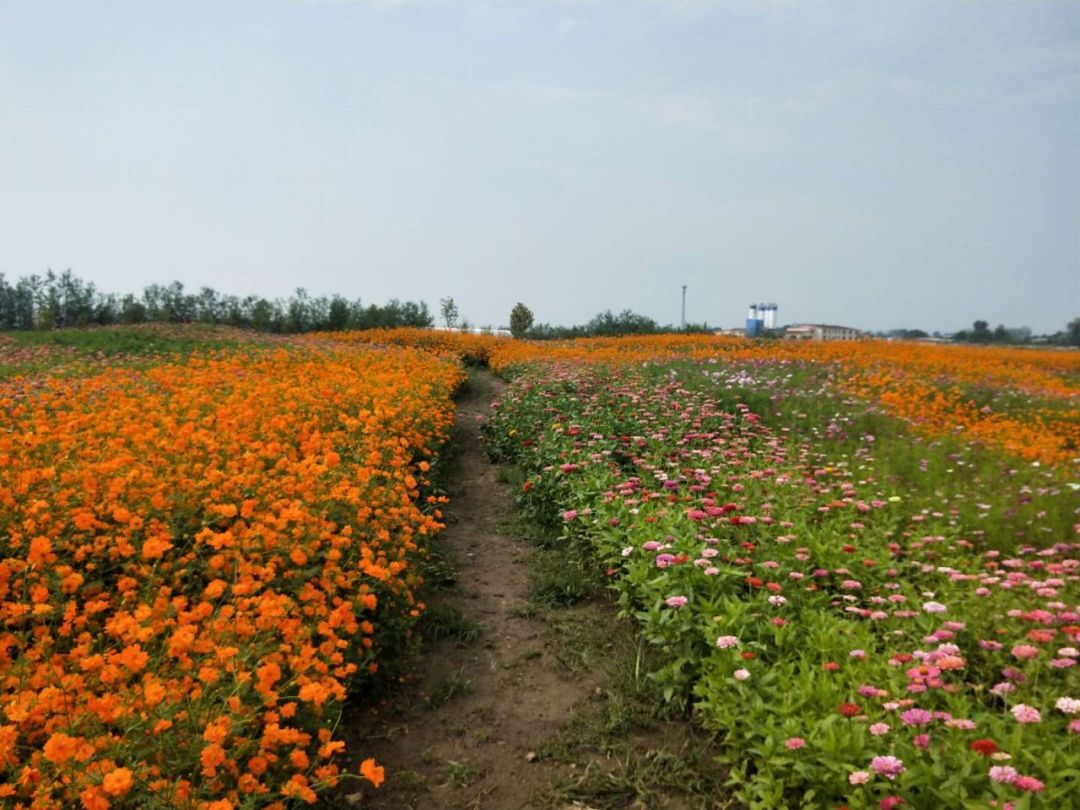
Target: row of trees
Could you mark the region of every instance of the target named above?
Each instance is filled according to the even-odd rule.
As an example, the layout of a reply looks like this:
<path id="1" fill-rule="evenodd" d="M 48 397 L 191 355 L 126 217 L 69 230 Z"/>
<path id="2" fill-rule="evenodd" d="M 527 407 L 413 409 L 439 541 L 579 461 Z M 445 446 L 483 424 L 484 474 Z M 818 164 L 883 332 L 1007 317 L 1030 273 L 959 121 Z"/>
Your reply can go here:
<path id="1" fill-rule="evenodd" d="M 158 322 L 181 323 L 195 322 L 222 324 L 280 333 L 404 326 L 432 327 L 434 320 L 425 303 L 393 300 L 384 305 L 364 304 L 359 299 L 349 300 L 339 295 L 312 297 L 301 287 L 287 299 L 269 299 L 258 296 L 239 296 L 221 293 L 204 286 L 197 292 L 188 292 L 180 282 L 163 285 L 148 285 L 140 295 L 105 293 L 67 271 L 58 275 L 50 270 L 44 276 L 32 275 L 10 283 L 0 273 L 0 330 L 22 330 Z"/>
<path id="2" fill-rule="evenodd" d="M 658 324 L 654 319 L 634 312 L 628 309 L 616 314 L 609 309 L 599 313 L 584 325 L 568 326 L 556 326 L 546 323 L 536 324 L 532 310 L 523 303 L 517 302 L 510 314 L 509 325 L 512 336 L 538 340 L 601 336 L 636 335 L 666 333 L 677 331 L 698 332 L 711 332 L 706 324 L 692 324 L 681 330 Z M 459 327 L 459 310 L 452 296 L 440 299 L 440 315 L 445 326 L 452 329 Z M 460 321 L 461 329 L 468 329 L 465 322 Z"/>
<path id="3" fill-rule="evenodd" d="M 976 319 L 971 330 L 961 330 L 953 335 L 953 341 L 987 344 L 1009 344 L 1022 345 L 1036 342 L 1029 327 L 1007 327 L 1001 323 L 991 331 L 988 321 Z M 1074 318 L 1063 331 L 1038 339 L 1038 342 L 1075 346 L 1080 346 L 1080 318 Z"/>
<path id="4" fill-rule="evenodd" d="M 337 295 L 313 297 L 300 287 L 286 300 L 224 294 L 205 286 L 191 293 L 178 280 L 166 285 L 153 284 L 144 288 L 141 294 L 117 294 L 100 291 L 93 283 L 82 280 L 69 270 L 59 274 L 49 271 L 42 275 L 30 275 L 10 282 L 0 273 L 0 330 L 25 330 L 161 322 L 222 324 L 280 333 L 404 326 L 429 327 L 435 323 L 426 303 L 394 300 L 384 305 L 367 304 Z M 625 310 L 617 314 L 607 310 L 595 315 L 587 324 L 567 327 L 535 322 L 534 313 L 519 301 L 510 313 L 510 331 L 516 337 L 542 339 L 660 333 L 674 331 L 671 326 L 662 326 L 647 316 Z M 457 327 L 460 314 L 453 297 L 440 300 L 440 314 L 447 327 Z M 692 326 L 687 331 L 707 331 L 706 325 Z"/>

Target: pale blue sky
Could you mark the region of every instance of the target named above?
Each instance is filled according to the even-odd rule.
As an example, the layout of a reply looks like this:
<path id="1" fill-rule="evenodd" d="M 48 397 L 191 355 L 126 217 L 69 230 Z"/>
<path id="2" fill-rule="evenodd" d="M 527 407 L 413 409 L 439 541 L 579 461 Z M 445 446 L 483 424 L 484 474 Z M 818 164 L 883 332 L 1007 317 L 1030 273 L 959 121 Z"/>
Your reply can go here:
<path id="1" fill-rule="evenodd" d="M 688 319 L 722 325 L 740 324 L 750 301 L 777 301 L 780 323 L 809 320 L 873 328 L 959 329 L 978 318 L 1052 332 L 1080 313 L 1080 2 L 796 2 L 736 0 L 516 0 L 512 2 L 333 0 L 95 1 L 9 0 L 0 3 L 0 271 L 11 277 L 69 267 L 107 290 L 128 291 L 174 279 L 227 292 L 285 295 L 298 286 L 381 302 L 393 297 L 437 302 L 449 294 L 474 324 L 504 324 L 515 301 L 527 302 L 541 322 L 580 323 L 602 309 L 631 308 L 665 322 L 678 322 L 680 284 L 689 284 Z"/>

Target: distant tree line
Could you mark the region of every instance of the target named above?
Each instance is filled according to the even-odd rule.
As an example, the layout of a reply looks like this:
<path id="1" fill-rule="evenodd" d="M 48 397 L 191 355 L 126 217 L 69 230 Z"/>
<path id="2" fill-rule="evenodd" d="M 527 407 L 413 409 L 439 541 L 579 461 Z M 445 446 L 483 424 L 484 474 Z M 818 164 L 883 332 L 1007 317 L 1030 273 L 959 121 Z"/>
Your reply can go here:
<path id="1" fill-rule="evenodd" d="M 705 324 L 689 324 L 683 329 L 660 324 L 650 317 L 636 313 L 628 309 L 616 314 L 609 309 L 599 313 L 584 325 L 566 326 L 553 326 L 547 323 L 533 324 L 525 332 L 526 337 L 539 340 L 564 339 L 583 337 L 602 337 L 628 335 L 646 335 L 668 333 L 710 333 L 714 331 Z"/>
<path id="2" fill-rule="evenodd" d="M 364 304 L 358 299 L 349 300 L 339 295 L 314 297 L 301 287 L 285 300 L 251 295 L 243 297 L 220 293 L 208 286 L 189 293 L 178 280 L 166 285 L 149 284 L 140 295 L 104 293 L 68 270 L 58 275 L 50 270 L 44 275 L 31 275 L 10 283 L 0 273 L 0 330 L 24 330 L 155 322 L 182 323 L 196 322 L 227 325 L 281 333 L 402 326 L 427 327 L 435 324 L 425 302 L 391 300 L 386 305 Z"/>
<path id="3" fill-rule="evenodd" d="M 971 330 L 961 330 L 952 336 L 953 341 L 982 344 L 1024 345 L 1033 343 L 1080 346 L 1080 318 L 1074 318 L 1063 330 L 1051 335 L 1036 338 L 1029 327 L 1007 327 L 1001 323 L 992 330 L 986 320 L 976 320 Z"/>

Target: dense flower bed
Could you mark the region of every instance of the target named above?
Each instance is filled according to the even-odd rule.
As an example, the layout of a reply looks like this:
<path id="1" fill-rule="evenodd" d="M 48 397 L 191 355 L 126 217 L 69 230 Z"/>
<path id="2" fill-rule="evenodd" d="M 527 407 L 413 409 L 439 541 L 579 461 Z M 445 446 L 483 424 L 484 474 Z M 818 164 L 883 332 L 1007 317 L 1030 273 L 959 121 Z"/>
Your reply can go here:
<path id="1" fill-rule="evenodd" d="M 342 700 L 405 643 L 418 614 L 416 559 L 439 524 L 438 499 L 422 495 L 426 476 L 453 419 L 452 393 L 463 377 L 458 364 L 409 350 L 322 346 L 310 339 L 304 348 L 253 351 L 238 349 L 139 370 L 114 368 L 74 380 L 49 379 L 0 385 L 0 737 L 0 804 L 40 807 L 195 807 L 216 810 L 315 801 L 315 790 L 339 781 L 343 745 L 333 733 Z M 369 757 L 360 772 L 375 785 L 382 780 L 381 768 Z"/>
<path id="2" fill-rule="evenodd" d="M 336 340 L 418 346 L 434 352 L 453 354 L 469 363 L 488 364 L 499 374 L 513 374 L 513 368 L 537 362 L 561 362 L 617 365 L 684 360 L 717 361 L 741 364 L 802 363 L 832 371 L 838 389 L 878 404 L 925 435 L 934 436 L 963 432 L 966 437 L 1046 465 L 1075 464 L 1080 452 L 1080 351 L 931 344 L 873 340 L 825 342 L 744 339 L 725 336 L 671 334 L 540 342 L 421 329 L 399 329 L 335 333 Z"/>
<path id="3" fill-rule="evenodd" d="M 722 734 L 720 749 L 739 797 L 754 807 L 1059 807 L 1080 805 L 1080 542 L 1080 485 L 1059 471 L 975 452 L 956 439 L 929 444 L 899 430 L 885 443 L 859 426 L 889 419 L 816 387 L 784 404 L 807 379 L 783 364 L 750 363 L 740 367 L 705 364 L 624 369 L 543 366 L 519 375 L 502 399 L 487 430 L 493 453 L 518 462 L 529 476 L 520 498 L 526 514 L 561 521 L 568 542 L 588 542 L 604 565 L 624 608 L 661 652 L 665 664 L 654 675 L 669 700 L 690 700 L 700 721 Z M 835 411 L 811 421 L 814 403 L 822 398 Z"/>
<path id="4" fill-rule="evenodd" d="M 502 373 L 518 365 L 536 362 L 581 362 L 617 365 L 690 359 L 754 364 L 803 363 L 831 369 L 844 391 L 879 404 L 926 435 L 942 435 L 961 431 L 971 438 L 1045 464 L 1073 464 L 1080 454 L 1080 352 L 923 344 L 870 340 L 830 342 L 788 341 L 752 341 L 729 337 L 693 335 L 662 335 L 643 337 L 603 338 L 545 343 L 502 340 L 489 350 L 491 366 Z"/>

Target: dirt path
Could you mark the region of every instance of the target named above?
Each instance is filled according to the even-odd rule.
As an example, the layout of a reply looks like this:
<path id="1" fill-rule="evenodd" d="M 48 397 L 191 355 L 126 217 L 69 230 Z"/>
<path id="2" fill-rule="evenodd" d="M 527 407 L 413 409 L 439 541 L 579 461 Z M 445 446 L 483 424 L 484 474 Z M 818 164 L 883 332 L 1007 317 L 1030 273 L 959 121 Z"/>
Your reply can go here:
<path id="1" fill-rule="evenodd" d="M 460 452 L 450 489 L 452 520 L 438 541 L 458 559 L 457 588 L 431 595 L 428 607 L 480 623 L 479 637 L 467 643 L 448 637 L 427 644 L 417 664 L 417 681 L 393 699 L 394 705 L 362 717 L 346 717 L 348 748 L 360 752 L 374 752 L 387 773 L 383 787 L 347 797 L 358 807 L 386 810 L 436 810 L 443 807 L 476 810 L 514 810 L 545 806 L 543 797 L 553 779 L 575 767 L 536 757 L 536 749 L 562 729 L 576 709 L 594 698 L 602 676 L 572 671 L 559 661 L 548 623 L 521 608 L 527 603 L 529 546 L 500 530 L 512 506 L 512 495 L 485 454 L 478 427 L 503 384 L 485 371 L 476 375 L 458 403 L 456 438 Z"/>

